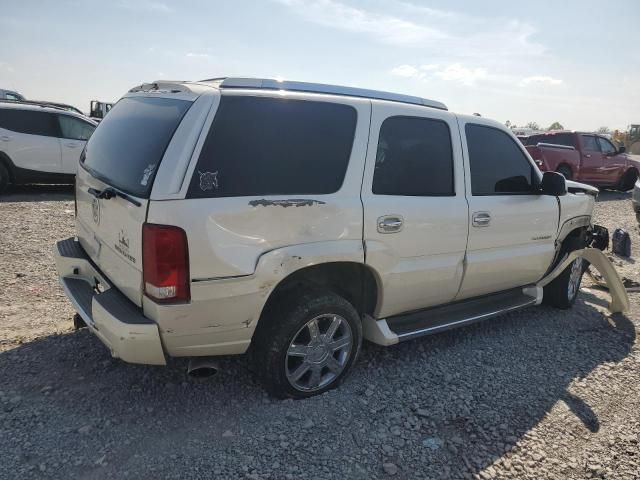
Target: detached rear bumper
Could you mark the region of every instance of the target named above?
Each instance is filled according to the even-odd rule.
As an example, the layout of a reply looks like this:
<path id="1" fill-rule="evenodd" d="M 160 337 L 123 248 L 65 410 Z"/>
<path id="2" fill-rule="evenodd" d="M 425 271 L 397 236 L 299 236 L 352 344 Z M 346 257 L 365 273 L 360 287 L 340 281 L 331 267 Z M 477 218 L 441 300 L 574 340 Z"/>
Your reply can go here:
<path id="1" fill-rule="evenodd" d="M 143 311 L 111 285 L 101 272 L 90 260 L 78 242 L 73 237 L 56 243 L 54 253 L 59 280 L 69 300 L 90 329 L 109 349 L 114 357 L 132 363 L 165 365 L 166 361 L 158 327 L 153 321 L 144 316 Z M 95 287 L 99 283 L 102 291 L 98 292 Z"/>

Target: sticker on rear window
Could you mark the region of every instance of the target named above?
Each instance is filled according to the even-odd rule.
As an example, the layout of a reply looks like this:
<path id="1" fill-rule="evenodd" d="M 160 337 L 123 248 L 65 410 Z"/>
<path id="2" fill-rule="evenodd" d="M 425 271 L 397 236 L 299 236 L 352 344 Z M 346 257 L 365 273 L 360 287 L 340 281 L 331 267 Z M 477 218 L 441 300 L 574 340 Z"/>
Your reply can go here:
<path id="1" fill-rule="evenodd" d="M 140 182 L 140 185 L 145 186 L 147 185 L 150 177 L 153 173 L 156 167 L 154 164 L 150 164 L 144 170 L 142 178 Z"/>
<path id="2" fill-rule="evenodd" d="M 212 190 L 213 188 L 218 189 L 218 180 L 217 176 L 219 171 L 211 172 L 200 172 L 198 169 L 198 173 L 200 177 L 200 189 L 203 191 Z"/>

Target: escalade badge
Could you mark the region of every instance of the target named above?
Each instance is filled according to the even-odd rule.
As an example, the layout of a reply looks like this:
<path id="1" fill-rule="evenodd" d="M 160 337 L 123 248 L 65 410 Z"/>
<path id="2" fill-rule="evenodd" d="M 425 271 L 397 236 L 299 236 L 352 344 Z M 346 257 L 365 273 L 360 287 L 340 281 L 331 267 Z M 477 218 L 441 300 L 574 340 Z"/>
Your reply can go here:
<path id="1" fill-rule="evenodd" d="M 92 202 L 92 212 L 94 223 L 99 224 L 100 220 L 100 206 L 99 199 L 95 198 L 94 198 Z"/>
<path id="2" fill-rule="evenodd" d="M 118 242 L 114 246 L 115 250 L 131 262 L 135 264 L 137 259 L 131 255 L 129 251 L 129 245 L 130 241 L 128 236 L 124 230 L 120 230 L 118 237 Z"/>

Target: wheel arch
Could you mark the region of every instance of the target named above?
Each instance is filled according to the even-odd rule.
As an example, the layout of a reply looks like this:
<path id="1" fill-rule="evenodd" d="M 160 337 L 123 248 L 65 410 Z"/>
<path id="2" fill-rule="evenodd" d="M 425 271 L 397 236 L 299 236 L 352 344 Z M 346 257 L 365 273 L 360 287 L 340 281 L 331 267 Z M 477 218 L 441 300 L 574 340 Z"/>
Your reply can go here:
<path id="1" fill-rule="evenodd" d="M 10 183 L 15 183 L 15 178 L 14 165 L 9 156 L 4 152 L 0 152 L 0 164 L 2 164 L 7 170 L 9 174 L 9 179 Z"/>
<path id="2" fill-rule="evenodd" d="M 372 268 L 363 263 L 352 261 L 332 261 L 303 267 L 290 273 L 279 281 L 271 291 L 262 309 L 261 316 L 274 302 L 298 289 L 307 288 L 318 288 L 331 290 L 350 302 L 360 315 L 372 315 L 376 308 L 380 297 L 380 281 L 375 272 Z"/>

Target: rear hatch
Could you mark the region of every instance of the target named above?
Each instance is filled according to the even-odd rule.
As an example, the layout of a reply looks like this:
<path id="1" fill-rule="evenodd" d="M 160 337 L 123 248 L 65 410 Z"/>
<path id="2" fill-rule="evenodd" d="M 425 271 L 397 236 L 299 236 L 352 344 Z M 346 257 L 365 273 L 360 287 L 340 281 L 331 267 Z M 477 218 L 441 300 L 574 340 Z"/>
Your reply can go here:
<path id="1" fill-rule="evenodd" d="M 180 122 L 192 104 L 190 100 L 171 98 L 154 95 L 133 95 L 121 99 L 98 126 L 87 144 L 76 179 L 77 216 L 76 227 L 79 241 L 88 254 L 113 285 L 121 291 L 139 307 L 142 303 L 142 226 L 146 219 L 149 199 L 155 176 L 165 152 Z"/>

